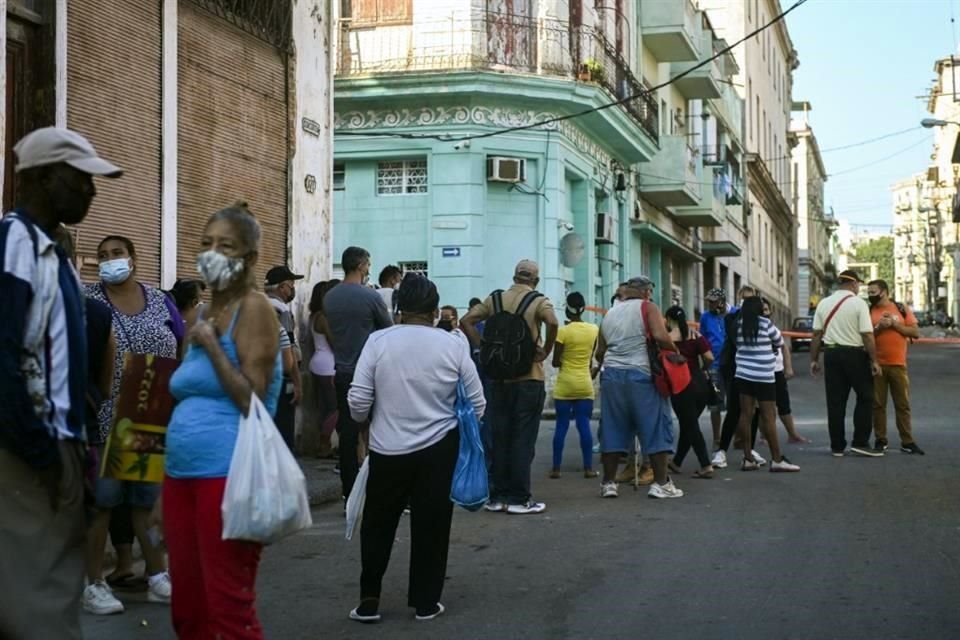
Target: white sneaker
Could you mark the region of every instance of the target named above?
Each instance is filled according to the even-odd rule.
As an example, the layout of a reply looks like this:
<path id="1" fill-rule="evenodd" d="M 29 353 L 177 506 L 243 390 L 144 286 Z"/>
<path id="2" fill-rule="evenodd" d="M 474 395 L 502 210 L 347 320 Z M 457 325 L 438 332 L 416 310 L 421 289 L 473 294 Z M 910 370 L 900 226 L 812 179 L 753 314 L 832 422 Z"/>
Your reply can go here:
<path id="1" fill-rule="evenodd" d="M 799 466 L 790 462 L 786 457 L 782 457 L 781 462 L 774 461 L 771 463 L 770 472 L 798 472 L 801 470 Z"/>
<path id="2" fill-rule="evenodd" d="M 109 586 L 102 580 L 98 580 L 85 588 L 82 599 L 84 611 L 94 615 L 108 615 L 124 613 L 124 606 L 113 594 Z"/>
<path id="3" fill-rule="evenodd" d="M 618 498 L 618 487 L 617 483 L 613 482 L 609 482 L 607 483 L 603 483 L 601 487 L 601 492 L 600 494 L 602 498 Z"/>
<path id="4" fill-rule="evenodd" d="M 650 487 L 647 497 L 659 499 L 674 498 L 679 498 L 684 495 L 683 491 L 676 487 L 672 481 L 673 480 L 668 480 L 666 484 L 660 485 L 654 482 Z"/>
<path id="5" fill-rule="evenodd" d="M 711 464 L 714 468 L 718 468 L 722 469 L 727 467 L 727 458 L 725 452 L 721 450 L 717 450 L 714 454 L 712 459 Z"/>
<path id="6" fill-rule="evenodd" d="M 760 455 L 756 450 L 750 450 L 755 462 L 760 466 L 763 466 L 767 464 L 767 460 Z"/>
<path id="7" fill-rule="evenodd" d="M 539 502 L 529 501 L 524 504 L 510 505 L 507 509 L 508 514 L 518 515 L 539 514 L 545 511 L 546 507 L 545 503 Z"/>
<path id="8" fill-rule="evenodd" d="M 501 512 L 506 511 L 506 507 L 504 503 L 497 501 L 489 501 L 484 505 L 484 509 L 489 512 Z"/>
<path id="9" fill-rule="evenodd" d="M 168 572 L 162 572 L 148 578 L 148 602 L 170 604 L 172 593 L 172 584 Z"/>

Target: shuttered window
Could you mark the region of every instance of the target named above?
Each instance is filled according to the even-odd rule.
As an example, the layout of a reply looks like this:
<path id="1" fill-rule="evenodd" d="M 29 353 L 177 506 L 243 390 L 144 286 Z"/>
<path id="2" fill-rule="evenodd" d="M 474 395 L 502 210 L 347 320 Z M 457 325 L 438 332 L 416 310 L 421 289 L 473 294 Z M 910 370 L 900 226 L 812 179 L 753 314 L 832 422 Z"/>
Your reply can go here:
<path id="1" fill-rule="evenodd" d="M 351 0 L 351 17 L 354 25 L 374 24 L 408 24 L 412 22 L 413 14 L 413 0 Z"/>
<path id="2" fill-rule="evenodd" d="M 196 274 L 195 261 L 206 220 L 212 213 L 239 200 L 246 201 L 260 223 L 263 230 L 257 275 L 259 283 L 268 268 L 285 263 L 287 248 L 287 112 L 284 60 L 275 48 L 186 0 L 180 0 L 178 51 L 178 271 L 180 277 L 190 277 Z"/>
<path id="3" fill-rule="evenodd" d="M 124 176 L 116 180 L 96 178 L 97 194 L 88 217 L 77 229 L 78 257 L 82 277 L 88 281 L 97 279 L 96 246 L 104 236 L 114 234 L 127 236 L 136 244 L 138 278 L 145 283 L 159 284 L 160 255 L 161 129 L 161 0 L 140 0 L 136 2 L 104 2 L 100 0 L 71 0 L 67 4 L 68 41 L 67 88 L 68 126 L 89 138 L 101 155 L 124 169 Z"/>

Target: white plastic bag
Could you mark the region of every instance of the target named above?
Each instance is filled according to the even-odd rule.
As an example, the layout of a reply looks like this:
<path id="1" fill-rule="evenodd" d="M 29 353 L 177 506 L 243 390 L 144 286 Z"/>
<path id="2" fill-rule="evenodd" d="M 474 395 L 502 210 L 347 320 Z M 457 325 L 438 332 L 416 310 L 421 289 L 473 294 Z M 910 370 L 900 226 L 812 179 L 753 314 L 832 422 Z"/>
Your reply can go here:
<path id="1" fill-rule="evenodd" d="M 361 466 L 347 501 L 346 508 L 346 539 L 351 540 L 362 518 L 363 511 L 365 502 L 367 481 L 369 476 L 369 456 L 367 456 Z"/>
<path id="2" fill-rule="evenodd" d="M 236 445 L 232 456 L 221 507 L 223 523 L 222 539 L 244 540 L 269 544 L 312 525 L 305 475 L 284 442 L 266 408 L 256 394 L 252 394 L 249 415 L 240 419 Z"/>

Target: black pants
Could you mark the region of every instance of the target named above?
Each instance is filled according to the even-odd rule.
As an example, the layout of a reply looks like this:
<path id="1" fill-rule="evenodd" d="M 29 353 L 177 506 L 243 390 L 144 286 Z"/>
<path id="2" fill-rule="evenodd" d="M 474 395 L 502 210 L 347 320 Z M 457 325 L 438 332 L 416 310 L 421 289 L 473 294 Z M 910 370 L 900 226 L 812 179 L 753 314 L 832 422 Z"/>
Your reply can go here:
<path id="1" fill-rule="evenodd" d="M 292 384 L 286 377 L 283 381 L 283 391 L 279 397 L 275 419 L 276 426 L 286 444 L 291 452 L 295 453 L 295 406 L 293 403 L 293 395 L 292 391 L 287 391 L 289 385 Z"/>
<path id="2" fill-rule="evenodd" d="M 783 371 L 777 371 L 775 375 L 777 415 L 780 417 L 791 415 L 792 411 L 787 381 Z M 755 441 L 760 419 L 760 411 L 755 411 L 752 426 Z"/>
<path id="3" fill-rule="evenodd" d="M 410 454 L 390 456 L 370 452 L 366 498 L 361 526 L 361 599 L 380 597 L 383 577 L 387 569 L 400 518 L 409 503 L 410 509 L 411 543 L 408 594 L 408 606 L 424 609 L 431 608 L 440 601 L 445 580 L 453 506 L 449 495 L 459 451 L 459 429 L 453 429 L 439 442 L 425 449 Z"/>
<path id="4" fill-rule="evenodd" d="M 671 403 L 679 424 L 679 437 L 674 459 L 674 463 L 680 466 L 692 445 L 695 454 L 701 467 L 705 467 L 711 464 L 707 449 L 699 424 L 699 418 L 706 406 L 705 398 L 700 391 L 691 384 L 682 393 L 671 397 Z"/>
<path id="5" fill-rule="evenodd" d="M 357 453 L 362 425 L 352 419 L 347 398 L 353 376 L 352 372 L 348 374 L 336 373 L 335 380 L 338 414 L 336 430 L 339 437 L 339 453 L 340 471 L 343 495 L 345 498 L 349 496 L 354 484 L 360 466 Z"/>
<path id="6" fill-rule="evenodd" d="M 740 395 L 739 386 L 735 377 L 731 376 L 727 381 L 727 411 L 722 426 L 720 445 L 720 450 L 726 452 L 729 448 L 732 441 L 736 434 L 740 416 Z M 752 426 L 751 442 L 756 443 L 759 423 L 760 422 L 754 422 Z"/>
<path id="7" fill-rule="evenodd" d="M 863 348 L 830 347 L 825 350 L 824 371 L 828 417 L 828 425 L 831 442 L 831 449 L 835 452 L 843 451 L 846 447 L 845 426 L 846 407 L 851 389 L 855 392 L 854 427 L 853 446 L 868 447 L 872 428 L 873 379 L 868 356 Z"/>
<path id="8" fill-rule="evenodd" d="M 116 547 L 118 545 L 132 545 L 135 537 L 135 533 L 132 521 L 132 510 L 129 504 L 124 502 L 111 510 L 109 528 L 110 539 L 112 544 Z"/>
<path id="9" fill-rule="evenodd" d="M 490 388 L 490 402 L 488 409 L 493 438 L 493 472 L 494 484 L 491 491 L 491 501 L 513 504 L 525 504 L 531 499 L 531 467 L 535 454 L 535 447 L 545 399 L 545 387 L 542 381 L 528 380 L 517 382 L 492 382 Z"/>

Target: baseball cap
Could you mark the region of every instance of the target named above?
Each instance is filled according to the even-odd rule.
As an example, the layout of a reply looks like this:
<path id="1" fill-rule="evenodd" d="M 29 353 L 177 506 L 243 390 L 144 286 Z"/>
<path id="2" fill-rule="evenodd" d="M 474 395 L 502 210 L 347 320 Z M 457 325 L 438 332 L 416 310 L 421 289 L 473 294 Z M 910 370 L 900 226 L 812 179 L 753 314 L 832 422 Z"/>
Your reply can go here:
<path id="1" fill-rule="evenodd" d="M 48 166 L 63 163 L 86 174 L 114 178 L 120 177 L 123 172 L 120 168 L 99 157 L 92 144 L 80 134 L 65 128 L 47 127 L 32 131 L 22 138 L 13 149 L 17 159 L 16 172 L 34 168 Z"/>
<path id="2" fill-rule="evenodd" d="M 539 276 L 539 267 L 536 262 L 524 259 L 517 263 L 515 270 L 515 277 L 536 278 Z"/>
<path id="3" fill-rule="evenodd" d="M 704 299 L 710 300 L 721 301 L 726 300 L 726 294 L 723 288 L 713 288 L 708 291 Z"/>
<path id="4" fill-rule="evenodd" d="M 651 287 L 656 287 L 655 283 L 649 277 L 641 275 L 629 279 L 625 284 L 626 287 L 637 289 Z"/>
<path id="5" fill-rule="evenodd" d="M 277 266 L 272 268 L 266 273 L 265 284 L 269 286 L 279 285 L 284 282 L 299 280 L 304 278 L 304 276 L 295 274 L 285 265 L 283 266 Z"/>
<path id="6" fill-rule="evenodd" d="M 856 271 L 852 270 L 843 270 L 838 276 L 838 280 L 853 281 L 859 283 L 863 282 L 859 275 Z"/>

